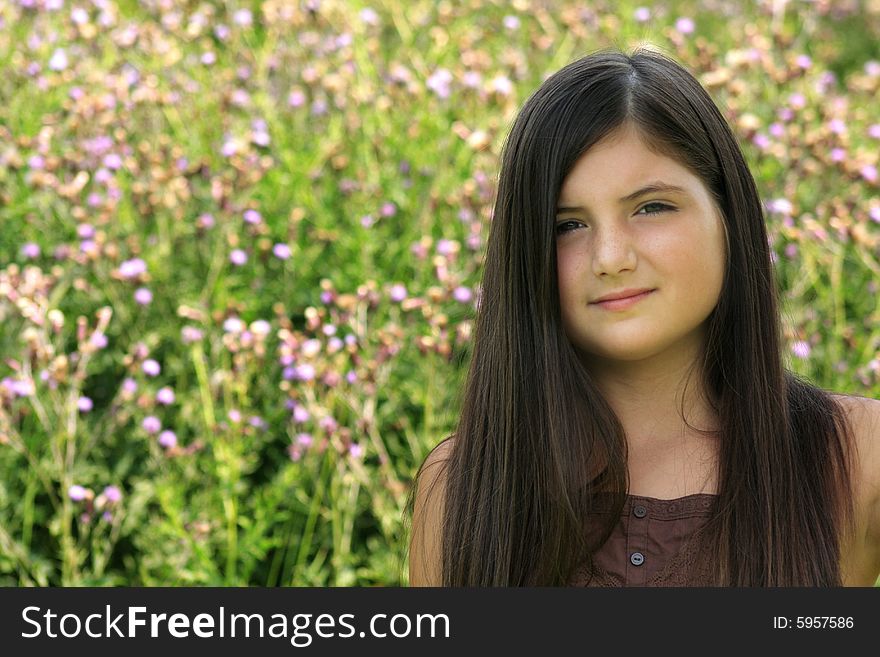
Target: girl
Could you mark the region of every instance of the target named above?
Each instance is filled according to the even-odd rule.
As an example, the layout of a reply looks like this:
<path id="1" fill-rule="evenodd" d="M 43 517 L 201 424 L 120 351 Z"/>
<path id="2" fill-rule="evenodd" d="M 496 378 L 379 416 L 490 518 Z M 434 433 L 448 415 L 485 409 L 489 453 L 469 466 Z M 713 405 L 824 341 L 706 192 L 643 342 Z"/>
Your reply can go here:
<path id="1" fill-rule="evenodd" d="M 783 367 L 777 291 L 759 195 L 733 133 L 705 90 L 692 75 L 665 55 L 639 48 L 631 56 L 606 50 L 582 58 L 549 77 L 524 105 L 503 148 L 497 198 L 488 245 L 472 357 L 457 428 L 424 461 L 416 479 L 410 549 L 410 584 L 440 586 L 680 585 L 709 586 L 871 586 L 880 574 L 880 401 L 819 390 Z"/>

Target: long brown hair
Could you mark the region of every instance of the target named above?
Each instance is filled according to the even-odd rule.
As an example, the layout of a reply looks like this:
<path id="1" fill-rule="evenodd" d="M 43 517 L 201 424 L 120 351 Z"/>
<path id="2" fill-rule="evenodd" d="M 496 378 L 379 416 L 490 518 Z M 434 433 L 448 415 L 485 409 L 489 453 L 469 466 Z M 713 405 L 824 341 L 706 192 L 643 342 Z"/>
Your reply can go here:
<path id="1" fill-rule="evenodd" d="M 563 180 L 581 155 L 615 129 L 630 121 L 650 145 L 676 158 L 702 180 L 722 212 L 727 236 L 727 263 L 719 302 L 708 318 L 701 364 L 720 426 L 717 495 L 707 527 L 717 584 L 741 586 L 840 586 L 840 531 L 853 531 L 854 505 L 851 487 L 852 430 L 842 407 L 831 395 L 784 368 L 778 298 L 761 203 L 756 186 L 733 133 L 707 92 L 689 72 L 667 55 L 639 47 L 630 55 L 606 49 L 583 57 L 551 75 L 523 105 L 502 148 L 498 190 L 488 242 L 473 347 L 452 448 L 445 463 L 445 515 L 442 526 L 442 569 L 444 586 L 555 586 L 567 584 L 575 571 L 606 541 L 620 515 L 612 513 L 599 533 L 589 533 L 587 519 L 595 513 L 598 490 L 612 491 L 615 509 L 622 510 L 628 489 L 626 438 L 622 424 L 581 363 L 562 327 L 556 266 L 555 209 Z"/>

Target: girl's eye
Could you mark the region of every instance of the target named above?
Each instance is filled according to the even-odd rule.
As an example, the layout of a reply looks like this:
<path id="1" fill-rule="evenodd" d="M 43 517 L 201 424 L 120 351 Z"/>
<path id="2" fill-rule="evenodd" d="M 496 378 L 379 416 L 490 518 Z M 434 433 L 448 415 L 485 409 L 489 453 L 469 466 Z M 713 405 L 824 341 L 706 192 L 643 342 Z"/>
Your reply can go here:
<path id="1" fill-rule="evenodd" d="M 673 207 L 664 203 L 658 202 L 651 202 L 641 207 L 636 214 L 649 215 L 654 215 L 669 211 L 674 211 Z M 556 232 L 558 236 L 569 232 L 576 229 L 568 226 L 576 227 L 582 223 L 575 220 L 567 220 L 556 223 Z"/>
<path id="2" fill-rule="evenodd" d="M 557 236 L 571 231 L 574 228 L 563 228 L 566 226 L 579 224 L 580 223 L 573 220 L 570 220 L 556 223 L 556 230 Z"/>
<path id="3" fill-rule="evenodd" d="M 650 210 L 643 213 L 644 214 L 651 215 L 661 213 L 668 210 L 674 209 L 670 206 L 660 202 L 652 202 L 647 204 L 641 208 L 639 213 L 641 213 L 641 210 L 645 210 L 649 208 L 658 208 L 660 209 Z"/>

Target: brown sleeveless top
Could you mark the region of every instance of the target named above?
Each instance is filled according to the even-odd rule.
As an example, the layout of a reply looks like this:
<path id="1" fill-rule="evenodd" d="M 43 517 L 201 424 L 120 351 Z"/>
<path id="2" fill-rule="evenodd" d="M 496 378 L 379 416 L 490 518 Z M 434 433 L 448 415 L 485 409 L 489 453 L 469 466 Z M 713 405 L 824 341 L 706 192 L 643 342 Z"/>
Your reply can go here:
<path id="1" fill-rule="evenodd" d="M 628 495 L 620 519 L 609 539 L 593 556 L 593 568 L 585 561 L 570 581 L 570 586 L 614 587 L 629 586 L 714 586 L 708 563 L 699 559 L 701 531 L 709 518 L 716 494 L 698 493 L 679 498 L 667 500 L 643 496 Z M 612 512 L 602 497 L 597 513 L 606 514 Z"/>

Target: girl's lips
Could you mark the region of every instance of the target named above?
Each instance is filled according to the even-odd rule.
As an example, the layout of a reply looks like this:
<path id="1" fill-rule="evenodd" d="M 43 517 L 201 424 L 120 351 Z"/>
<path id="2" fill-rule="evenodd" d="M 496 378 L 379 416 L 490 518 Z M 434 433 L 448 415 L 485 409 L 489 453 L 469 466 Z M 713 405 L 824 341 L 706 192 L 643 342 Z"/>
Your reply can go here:
<path id="1" fill-rule="evenodd" d="M 635 296 L 625 298 L 593 303 L 590 305 L 595 305 L 603 309 L 612 311 L 619 310 L 623 310 L 633 306 L 657 290 L 652 290 Z"/>

